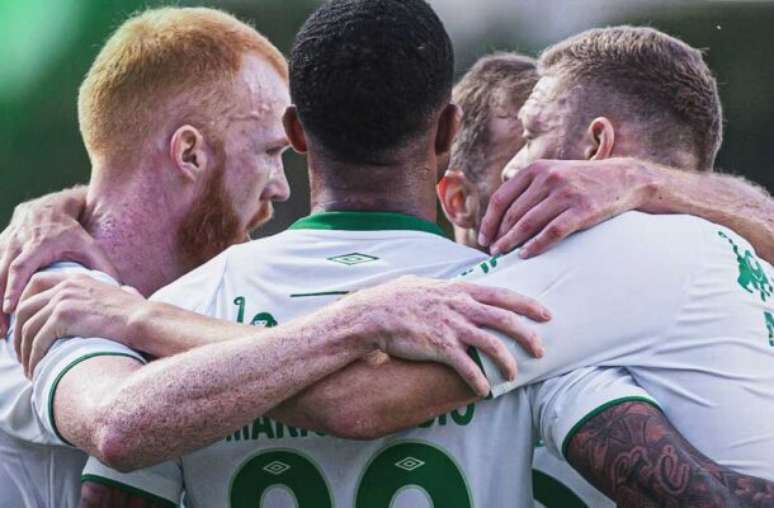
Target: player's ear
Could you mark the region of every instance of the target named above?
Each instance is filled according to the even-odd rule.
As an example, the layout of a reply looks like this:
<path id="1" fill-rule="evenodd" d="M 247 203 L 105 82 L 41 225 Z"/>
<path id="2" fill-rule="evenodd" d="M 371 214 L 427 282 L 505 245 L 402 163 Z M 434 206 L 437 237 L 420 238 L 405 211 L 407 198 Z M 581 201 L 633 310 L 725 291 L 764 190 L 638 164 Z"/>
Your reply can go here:
<path id="1" fill-rule="evenodd" d="M 210 157 L 204 136 L 197 128 L 187 124 L 178 128 L 171 137 L 169 149 L 171 158 L 177 171 L 186 179 L 195 182 L 206 172 Z"/>
<path id="2" fill-rule="evenodd" d="M 586 160 L 597 160 L 606 159 L 612 157 L 615 141 L 615 129 L 611 121 L 605 117 L 597 117 L 590 122 L 585 136 L 583 142 L 583 152 Z"/>
<path id="3" fill-rule="evenodd" d="M 288 107 L 283 115 L 283 125 L 288 139 L 293 149 L 298 153 L 303 154 L 307 152 L 308 148 L 305 132 L 298 116 L 297 108 L 293 105 L 292 105 Z"/>
<path id="4" fill-rule="evenodd" d="M 467 178 L 461 170 L 448 169 L 437 185 L 437 192 L 443 211 L 451 223 L 462 229 L 470 229 L 475 227 L 478 214 L 479 199 L 477 189 Z"/>
<path id="5" fill-rule="evenodd" d="M 441 155 L 447 153 L 451 149 L 452 143 L 460 127 L 462 112 L 457 104 L 449 103 L 444 109 L 439 117 L 435 143 L 435 150 L 437 155 Z"/>

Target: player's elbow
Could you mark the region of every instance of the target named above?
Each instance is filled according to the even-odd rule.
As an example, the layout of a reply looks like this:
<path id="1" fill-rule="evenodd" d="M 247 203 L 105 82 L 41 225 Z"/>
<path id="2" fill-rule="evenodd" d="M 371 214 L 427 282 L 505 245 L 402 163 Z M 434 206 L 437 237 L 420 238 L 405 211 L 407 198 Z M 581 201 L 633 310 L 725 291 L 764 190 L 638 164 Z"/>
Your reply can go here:
<path id="1" fill-rule="evenodd" d="M 129 472 L 138 468 L 133 456 L 132 452 L 123 433 L 110 430 L 105 430 L 100 432 L 99 436 L 96 440 L 95 445 L 95 457 L 102 463 L 107 466 L 120 472 Z"/>
<path id="2" fill-rule="evenodd" d="M 94 456 L 105 465 L 120 472 L 129 472 L 145 466 L 141 461 L 135 441 L 139 433 L 128 426 L 124 422 L 120 422 L 113 418 L 108 417 L 100 420 L 94 432 Z"/>

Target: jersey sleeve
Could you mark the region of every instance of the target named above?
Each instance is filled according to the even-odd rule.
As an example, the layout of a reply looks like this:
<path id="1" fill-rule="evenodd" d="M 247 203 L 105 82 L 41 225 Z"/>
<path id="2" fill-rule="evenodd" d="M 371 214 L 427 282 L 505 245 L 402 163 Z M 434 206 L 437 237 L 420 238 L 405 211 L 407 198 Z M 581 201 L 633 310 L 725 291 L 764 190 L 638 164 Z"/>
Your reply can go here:
<path id="1" fill-rule="evenodd" d="M 179 505 L 183 489 L 183 476 L 180 461 L 168 461 L 155 466 L 127 473 L 120 473 L 104 465 L 94 458 L 90 457 L 83 471 L 81 478 L 81 482 L 91 482 L 114 488 L 147 499 L 165 507 L 175 507 Z"/>
<path id="2" fill-rule="evenodd" d="M 558 458 L 566 458 L 566 450 L 572 438 L 589 420 L 611 407 L 625 402 L 636 401 L 644 402 L 660 408 L 659 404 L 648 392 L 641 388 L 624 368 L 604 368 L 588 367 L 529 386 L 528 391 L 533 412 L 533 422 L 545 447 Z"/>
<path id="3" fill-rule="evenodd" d="M 138 353 L 118 343 L 106 339 L 96 338 L 76 338 L 64 340 L 60 339 L 54 343 L 36 368 L 31 382 L 25 378 L 21 366 L 18 362 L 12 339 L 16 324 L 15 316 L 12 317 L 8 334 L 2 349 L 2 360 L 0 360 L 0 373 L 9 383 L 3 387 L 8 390 L 0 407 L 3 430 L 10 430 L 11 435 L 29 442 L 51 445 L 70 445 L 58 432 L 53 413 L 53 402 L 57 386 L 66 373 L 82 361 L 99 356 L 125 356 L 145 364 L 144 358 Z M 103 273 L 89 270 L 75 263 L 57 263 L 44 271 L 51 272 L 82 273 L 107 283 L 118 285 L 115 280 Z"/>
<path id="4" fill-rule="evenodd" d="M 574 236 L 538 257 L 523 260 L 515 253 L 477 265 L 462 276 L 462 280 L 479 284 L 506 288 L 537 299 L 552 312 L 553 319 L 546 323 L 528 323 L 543 339 L 546 353 L 542 359 L 532 358 L 513 340 L 497 332 L 519 363 L 519 374 L 515 380 L 507 381 L 488 357 L 479 354 L 480 365 L 491 384 L 494 397 L 524 385 L 591 365 L 611 366 L 630 365 L 639 352 L 660 340 L 666 340 L 690 296 L 688 291 L 696 266 L 692 239 L 698 235 L 689 223 L 675 219 L 661 225 L 645 214 L 631 212 Z"/>
<path id="5" fill-rule="evenodd" d="M 138 353 L 121 344 L 106 339 L 96 338 L 76 338 L 57 341 L 37 366 L 33 375 L 32 404 L 41 425 L 51 444 L 71 445 L 65 438 L 61 436 L 57 428 L 54 413 L 54 402 L 57 388 L 63 377 L 73 368 L 82 362 L 100 356 L 118 356 L 131 358 L 142 364 L 146 363 L 145 359 Z"/>

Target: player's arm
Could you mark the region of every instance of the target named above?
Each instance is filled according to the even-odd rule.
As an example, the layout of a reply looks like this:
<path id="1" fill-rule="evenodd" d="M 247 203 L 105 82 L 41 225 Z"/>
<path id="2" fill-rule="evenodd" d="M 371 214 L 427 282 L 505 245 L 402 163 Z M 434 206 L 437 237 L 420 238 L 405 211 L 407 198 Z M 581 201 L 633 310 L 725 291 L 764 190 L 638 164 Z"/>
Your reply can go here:
<path id="1" fill-rule="evenodd" d="M 774 506 L 774 483 L 737 473 L 719 465 L 700 453 L 673 427 L 659 407 L 659 403 L 638 385 L 626 369 L 586 367 L 527 387 L 535 427 L 549 452 L 568 461 L 583 477 L 620 506 L 638 507 L 687 506 L 693 507 L 738 506 Z"/>
<path id="2" fill-rule="evenodd" d="M 604 410 L 586 422 L 572 438 L 566 451 L 566 456 L 570 464 L 591 483 L 621 506 L 639 507 L 688 506 L 694 507 L 743 506 L 774 507 L 774 483 L 769 481 L 735 472 L 714 462 L 699 452 L 673 427 L 662 412 L 651 404 L 640 402 L 625 402 Z"/>
<path id="3" fill-rule="evenodd" d="M 442 364 L 411 362 L 377 353 L 368 358 L 360 360 L 318 382 L 273 408 L 268 414 L 271 418 L 290 425 L 335 435 L 343 438 L 367 440 L 374 439 L 416 426 L 431 419 L 480 399 L 455 371 Z"/>
<path id="4" fill-rule="evenodd" d="M 657 214 L 677 213 L 694 215 L 728 227 L 751 242 L 760 256 L 770 262 L 774 262 L 774 199 L 762 188 L 740 177 L 718 174 L 683 171 L 629 158 L 615 158 L 599 161 L 566 161 L 540 160 L 521 170 L 512 170 L 510 177 L 492 197 L 480 230 L 480 244 L 491 245 L 493 253 L 509 251 L 523 244 L 522 255 L 528 257 L 539 254 L 574 232 L 589 228 L 609 218 L 634 209 Z"/>
<path id="5" fill-rule="evenodd" d="M 137 359 L 109 356 L 85 357 L 49 373 L 45 360 L 34 369 L 36 379 L 43 375 L 51 380 L 52 426 L 59 436 L 106 463 L 123 469 L 140 467 L 202 447 L 263 414 L 281 401 L 367 354 L 377 351 L 418 361 L 440 361 L 452 366 L 480 395 L 489 391 L 485 377 L 466 351 L 472 344 L 484 351 L 493 346 L 491 353 L 508 377 L 515 375 L 515 362 L 495 337 L 481 331 L 477 324 L 508 329 L 514 318 L 509 308 L 522 305 L 519 296 L 504 290 L 495 291 L 470 285 L 406 277 L 379 287 L 354 293 L 314 313 L 275 328 L 254 330 L 241 338 L 212 344 L 141 367 Z M 23 331 L 38 313 L 25 314 L 27 299 L 19 308 L 19 323 Z M 56 315 L 57 298 L 48 298 L 43 299 L 55 302 L 49 315 Z"/>

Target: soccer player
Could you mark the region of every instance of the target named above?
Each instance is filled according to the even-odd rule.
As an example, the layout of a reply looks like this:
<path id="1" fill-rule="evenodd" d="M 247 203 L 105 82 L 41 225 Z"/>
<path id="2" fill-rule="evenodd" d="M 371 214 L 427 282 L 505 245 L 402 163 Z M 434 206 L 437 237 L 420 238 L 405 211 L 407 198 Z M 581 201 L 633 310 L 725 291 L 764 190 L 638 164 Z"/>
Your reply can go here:
<path id="1" fill-rule="evenodd" d="M 454 87 L 452 100 L 464 110 L 460 129 L 450 151 L 449 167 L 438 185 L 438 194 L 447 217 L 452 222 L 456 242 L 485 250 L 478 242 L 480 227 L 492 195 L 501 186 L 503 169 L 523 146 L 522 125 L 517 115 L 538 80 L 536 60 L 516 53 L 499 52 L 479 59 Z M 614 507 L 614 503 L 591 485 L 564 461 L 557 458 L 539 443 L 535 450 L 533 460 L 533 493 L 538 507 L 557 508 L 574 508 L 586 506 L 595 508 Z"/>
<path id="2" fill-rule="evenodd" d="M 500 250 L 507 250 L 551 224 L 531 245 L 523 249 L 519 254 L 530 256 L 533 245 L 539 251 L 550 245 L 551 232 L 562 232 L 553 236 L 552 243 L 574 230 L 608 218 L 607 214 L 623 206 L 638 207 L 651 211 L 663 211 L 662 201 L 673 203 L 673 212 L 692 213 L 727 225 L 749 239 L 763 257 L 772 252 L 771 218 L 774 214 L 774 201 L 764 192 L 738 178 L 660 167 L 647 160 L 606 159 L 611 164 L 602 164 L 598 161 L 541 161 L 520 169 L 497 193 L 498 197 L 489 209 L 488 222 L 496 227 L 506 210 L 509 216 L 503 223 L 504 238 L 495 246 Z M 439 195 L 447 215 L 453 223 L 457 241 L 480 248 L 478 241 L 483 217 L 493 193 L 500 185 L 500 177 L 506 164 L 524 145 L 518 113 L 538 79 L 535 60 L 513 53 L 498 53 L 481 58 L 454 88 L 454 99 L 466 113 L 451 152 L 450 166 L 439 186 Z M 546 504 L 552 500 L 568 507 L 567 490 L 555 483 L 557 478 L 588 506 L 611 506 L 610 502 L 563 462 L 558 460 L 541 446 L 535 452 L 535 497 Z M 632 161 L 645 170 L 631 171 Z M 643 192 L 646 187 L 652 187 L 652 192 Z M 618 203 L 608 197 L 615 194 Z M 745 214 L 739 214 L 740 208 L 746 208 Z M 746 215 L 748 220 L 733 217 Z"/>
<path id="3" fill-rule="evenodd" d="M 222 12 L 206 9 L 159 9 L 136 16 L 123 25 L 101 51 L 82 86 L 79 104 L 79 122 L 93 166 L 85 222 L 90 233 L 115 266 L 117 277 L 146 295 L 199 265 L 229 245 L 245 240 L 248 230 L 269 218 L 273 201 L 289 196 L 280 156 L 287 145 L 280 118 L 288 103 L 286 62 L 277 49 L 250 27 Z M 198 369 L 187 376 L 186 365 L 194 358 L 182 356 L 154 367 L 154 372 L 143 371 L 144 355 L 117 343 L 94 339 L 57 343 L 36 369 L 33 383 L 25 379 L 13 341 L 0 340 L 0 455 L 0 506 L 77 506 L 80 487 L 79 477 L 88 452 L 109 461 L 119 447 L 109 424 L 124 421 L 119 399 L 113 398 L 123 385 L 138 380 L 148 394 L 164 383 L 165 372 L 176 371 L 191 390 L 196 390 L 197 378 L 206 384 L 206 403 L 215 405 L 226 429 L 241 423 L 228 424 L 228 409 L 249 403 L 249 411 L 259 415 L 306 386 L 376 350 L 417 359 L 445 361 L 470 374 L 466 378 L 482 393 L 487 387 L 477 366 L 465 352 L 466 342 L 488 341 L 503 352 L 495 340 L 477 328 L 482 319 L 511 328 L 516 318 L 499 307 L 541 309 L 526 299 L 473 287 L 405 279 L 386 288 L 364 291 L 301 320 L 259 333 L 249 333 L 242 327 L 234 328 L 230 344 L 198 352 Z M 51 267 L 46 273 L 84 273 L 114 283 L 111 278 L 67 262 Z M 221 360 L 233 381 L 208 379 L 206 372 Z M 176 415 L 204 428 L 207 420 L 198 420 L 196 403 Z M 504 367 L 513 375 L 513 359 L 506 356 Z M 189 321 L 193 328 L 207 325 Z M 174 400 L 165 401 L 180 410 Z"/>
<path id="4" fill-rule="evenodd" d="M 638 382 L 661 401 L 668 416 L 675 422 L 694 421 L 684 432 L 691 441 L 720 462 L 735 469 L 771 478 L 774 437 L 770 427 L 760 426 L 758 418 L 774 414 L 774 392 L 767 363 L 773 359 L 772 267 L 758 258 L 749 244 L 729 231 L 715 225 L 685 217 L 662 218 L 628 214 L 571 239 L 556 252 L 540 258 L 546 262 L 520 263 L 512 256 L 500 259 L 483 277 L 489 283 L 511 285 L 515 279 L 524 291 L 532 276 L 543 271 L 543 279 L 528 292 L 551 302 L 562 293 L 608 305 L 619 301 L 618 320 L 612 320 L 604 327 L 547 327 L 543 333 L 556 337 L 570 333 L 587 347 L 575 360 L 570 349 L 559 350 L 537 369 L 587 364 L 592 343 L 599 345 L 598 353 L 628 368 Z M 604 159 L 615 156 L 631 156 L 696 172 L 711 170 L 720 141 L 720 111 L 715 82 L 697 50 L 651 29 L 621 27 L 586 32 L 545 50 L 538 63 L 540 80 L 519 115 L 526 143 L 504 174 L 515 179 L 537 159 Z M 566 440 L 561 451 L 579 471 L 595 460 L 614 461 L 621 458 L 601 432 L 596 438 L 588 434 Z M 529 204 L 515 202 L 508 214 L 531 222 L 553 202 L 538 194 L 542 185 L 531 186 L 535 169 L 519 182 L 519 191 Z M 626 300 L 636 294 L 633 304 L 654 313 L 640 328 Z M 602 322 L 593 305 L 585 310 L 584 322 Z M 604 418 L 597 429 L 607 432 L 622 429 Z M 529 381 L 531 366 L 526 364 L 518 381 L 507 388 Z M 629 267 L 635 272 L 620 278 L 608 276 Z M 553 284 L 545 275 L 549 269 L 562 274 Z M 595 484 L 610 487 L 614 479 L 598 477 Z M 611 337 L 629 337 L 626 347 Z M 687 173 L 686 182 L 697 176 Z"/>
<path id="5" fill-rule="evenodd" d="M 256 498 L 280 506 L 290 501 L 284 491 L 269 488 L 282 483 L 301 504 L 387 505 L 394 499 L 411 507 L 420 502 L 406 484 L 420 485 L 431 498 L 445 506 L 468 505 L 471 497 L 484 506 L 497 506 L 519 499 L 523 503 L 529 488 L 524 459 L 531 455 L 531 435 L 510 433 L 515 422 L 534 419 L 556 448 L 591 421 L 596 425 L 609 411 L 589 414 L 585 406 L 607 401 L 619 403 L 611 410 L 619 421 L 646 423 L 659 439 L 652 442 L 650 433 L 625 435 L 648 460 L 675 461 L 683 475 L 677 489 L 661 490 L 666 472 L 657 468 L 631 471 L 620 484 L 604 488 L 622 502 L 647 499 L 654 503 L 690 499 L 697 505 L 732 501 L 740 496 L 755 495 L 768 484 L 714 465 L 671 431 L 662 414 L 641 399 L 650 400 L 615 369 L 601 371 L 582 369 L 517 392 L 497 401 L 485 401 L 403 433 L 400 437 L 362 445 L 292 432 L 265 416 L 219 443 L 181 458 L 188 492 L 198 503 L 254 503 Z M 448 123 L 454 112 L 442 93 L 432 114 L 431 134 L 421 128 L 427 114 L 415 104 L 402 104 L 438 92 L 437 66 L 449 44 L 440 24 L 423 2 L 337 2 L 324 5 L 303 27 L 293 51 L 291 85 L 295 107 L 286 114 L 286 129 L 296 149 L 309 150 L 316 207 L 382 209 L 389 206 L 426 216 L 433 213 L 426 199 L 433 173 L 396 171 L 401 168 L 435 168 L 437 153 L 451 141 Z M 380 278 L 384 267 L 416 263 L 417 251 L 407 248 L 405 233 L 392 233 L 389 228 L 430 228 L 426 224 L 400 215 L 341 212 L 320 213 L 299 222 L 293 231 L 230 250 L 164 291 L 157 297 L 235 319 L 255 313 L 254 322 L 273 322 L 316 305 L 305 298 L 325 299 Z M 368 384 L 376 375 L 366 368 L 357 383 L 342 383 L 365 392 L 357 402 L 393 396 L 394 407 L 438 408 L 455 389 L 454 381 L 421 366 L 389 362 L 382 369 L 400 373 L 397 384 Z M 377 94 L 387 86 L 362 86 L 360 95 L 329 84 L 334 77 L 348 84 L 368 84 L 369 71 L 382 70 L 380 85 L 405 86 L 405 73 L 420 77 L 416 94 Z M 388 35 L 399 26 L 401 36 L 395 44 L 412 44 L 412 37 L 444 35 L 420 45 L 422 52 L 402 51 L 379 55 L 373 33 Z M 141 449 L 156 427 L 169 431 L 164 422 L 137 422 L 132 418 L 125 436 L 131 448 Z M 328 405 L 342 411 L 363 410 L 342 397 L 340 390 L 326 395 Z M 478 270 L 499 273 L 515 264 L 512 259 L 482 263 Z M 584 466 L 585 474 L 611 474 L 615 469 L 609 461 Z M 542 269 L 543 281 L 549 288 L 568 272 L 564 263 L 558 274 Z M 583 338 L 595 330 L 576 309 L 572 314 L 576 324 L 584 324 Z M 161 490 L 163 481 L 143 477 L 139 486 Z M 278 260 L 270 266 L 251 263 L 257 253 Z M 486 437 L 498 423 L 508 423 L 494 440 Z M 268 278 L 281 274 L 281 289 L 272 290 Z M 399 420 L 412 412 L 402 411 L 378 417 Z M 389 392 L 402 383 L 410 388 L 399 397 Z M 212 287 L 191 301 L 192 288 Z M 315 268 L 315 284 L 310 288 L 306 271 Z M 142 409 L 154 408 L 154 401 L 145 397 Z M 210 481 L 205 488 L 198 480 L 206 474 Z M 361 417 L 372 420 L 375 414 L 364 411 Z M 403 189 L 401 194 L 387 195 L 390 189 Z M 363 48 L 362 53 L 346 51 L 350 47 Z M 630 322 L 638 330 L 643 318 Z M 364 169 L 375 181 L 362 179 Z M 390 55 L 401 55 L 399 66 Z M 333 376 L 353 376 L 346 370 Z M 401 80 L 393 71 L 401 67 Z M 425 257 L 432 249 L 420 248 Z M 345 90 L 349 101 L 340 100 Z M 607 337 L 611 330 L 599 329 Z"/>

